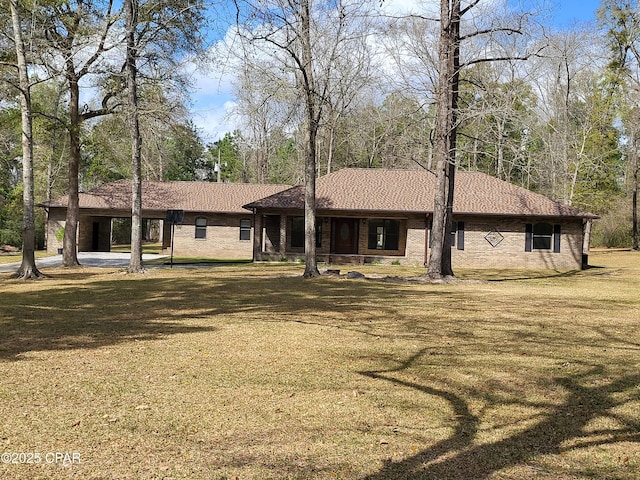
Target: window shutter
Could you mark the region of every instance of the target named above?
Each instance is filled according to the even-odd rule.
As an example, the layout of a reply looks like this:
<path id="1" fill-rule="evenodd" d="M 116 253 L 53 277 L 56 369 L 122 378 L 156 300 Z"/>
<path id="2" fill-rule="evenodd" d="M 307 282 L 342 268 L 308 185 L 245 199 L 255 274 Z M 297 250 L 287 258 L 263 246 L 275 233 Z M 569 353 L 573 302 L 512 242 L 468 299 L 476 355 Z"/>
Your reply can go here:
<path id="1" fill-rule="evenodd" d="M 532 250 L 533 238 L 533 225 L 531 224 L 526 224 L 525 227 L 525 252 L 531 252 Z"/>
<path id="2" fill-rule="evenodd" d="M 561 225 L 557 224 L 555 224 L 553 228 L 553 252 L 556 253 L 560 253 L 561 231 Z"/>
<path id="3" fill-rule="evenodd" d="M 464 222 L 458 222 L 457 231 L 457 249 L 460 250 L 464 250 Z"/>

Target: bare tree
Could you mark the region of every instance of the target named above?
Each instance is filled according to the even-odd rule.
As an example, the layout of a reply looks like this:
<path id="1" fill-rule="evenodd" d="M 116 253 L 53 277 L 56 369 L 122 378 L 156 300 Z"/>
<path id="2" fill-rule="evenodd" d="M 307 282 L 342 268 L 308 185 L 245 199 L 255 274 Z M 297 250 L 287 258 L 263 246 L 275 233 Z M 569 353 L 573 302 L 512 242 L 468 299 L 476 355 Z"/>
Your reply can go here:
<path id="1" fill-rule="evenodd" d="M 436 281 L 454 275 L 451 263 L 451 235 L 456 163 L 459 82 L 461 69 L 480 63 L 530 58 L 530 53 L 517 54 L 503 48 L 513 43 L 500 37 L 522 34 L 526 15 L 516 15 L 512 18 L 502 17 L 483 12 L 479 15 L 472 16 L 472 10 L 480 4 L 479 0 L 472 0 L 463 7 L 462 0 L 440 0 L 440 32 L 438 44 L 438 83 L 436 93 L 436 116 L 434 132 L 434 154 L 436 179 L 432 231 L 431 253 L 429 258 L 427 275 Z M 480 48 L 470 48 L 470 56 L 464 62 L 460 62 L 460 47 L 462 42 L 471 40 L 485 45 Z M 461 20 L 465 14 L 473 18 L 468 32 L 461 33 Z"/>
<path id="2" fill-rule="evenodd" d="M 137 75 L 138 71 L 137 62 L 138 54 L 135 34 L 138 23 L 138 0 L 125 0 L 124 4 L 126 27 L 126 73 L 128 97 L 128 106 L 131 146 L 132 184 L 132 207 L 131 248 L 130 261 L 128 269 L 128 273 L 140 273 L 144 271 L 142 260 L 142 175 L 141 149 L 142 141 L 140 131 L 138 106 Z"/>
<path id="3" fill-rule="evenodd" d="M 640 14 L 638 10 L 639 5 L 636 0 L 604 0 L 598 12 L 598 16 L 602 27 L 605 29 L 611 53 L 609 67 L 613 75 L 612 83 L 631 104 L 627 109 L 628 115 L 626 119 L 631 140 L 629 145 L 631 162 L 632 218 L 632 238 L 634 250 L 640 250 L 640 245 L 638 235 L 638 155 L 637 144 L 639 135 L 638 128 L 638 123 L 640 119 L 637 97 L 637 92 L 640 87 Z"/>
<path id="4" fill-rule="evenodd" d="M 116 82 L 111 84 L 112 89 L 107 89 L 99 107 L 81 106 L 80 87 L 82 80 L 98 73 L 103 73 L 106 66 L 103 61 L 104 55 L 119 45 L 119 40 L 113 36 L 114 26 L 118 20 L 119 13 L 114 7 L 113 0 L 107 0 L 106 4 L 81 0 L 45 4 L 41 13 L 47 20 L 46 28 L 47 48 L 43 60 L 52 73 L 61 76 L 66 81 L 69 92 L 68 121 L 62 122 L 67 125 L 69 137 L 68 200 L 63 243 L 63 266 L 70 267 L 79 265 L 77 254 L 77 228 L 79 220 L 79 170 L 81 159 L 81 129 L 84 122 L 90 119 L 111 113 L 117 105 L 110 101 L 115 97 L 119 86 Z"/>
<path id="5" fill-rule="evenodd" d="M 22 135 L 23 198 L 22 263 L 15 275 L 18 279 L 25 279 L 39 278 L 44 277 L 35 264 L 35 225 L 34 202 L 33 147 L 32 109 L 31 100 L 31 83 L 29 77 L 27 61 L 22 33 L 22 23 L 19 12 L 19 7 L 16 0 L 9 0 L 10 7 L 18 73 L 21 111 Z"/>
<path id="6" fill-rule="evenodd" d="M 342 55 L 347 55 L 347 44 L 350 38 L 350 22 L 354 26 L 361 11 L 362 5 L 355 3 L 303 0 L 292 2 L 281 0 L 262 2 L 246 0 L 235 0 L 239 36 L 276 62 L 285 77 L 294 79 L 294 90 L 300 98 L 302 106 L 303 143 L 305 199 L 305 278 L 319 275 L 317 267 L 315 238 L 316 226 L 316 206 L 315 189 L 317 166 L 317 140 L 336 59 Z M 325 31 L 318 26 L 322 20 L 333 26 Z"/>
<path id="7" fill-rule="evenodd" d="M 440 279 L 444 276 L 453 276 L 451 264 L 450 241 L 452 221 L 453 195 L 455 168 L 456 140 L 458 97 L 460 40 L 460 24 L 463 12 L 461 8 L 461 0 L 440 0 L 440 33 L 438 55 L 438 86 L 436 92 L 436 116 L 434 133 L 434 156 L 436 160 L 436 175 L 431 250 L 428 266 L 428 276 L 433 279 Z"/>
<path id="8" fill-rule="evenodd" d="M 244 119 L 248 127 L 247 140 L 250 144 L 255 168 L 255 178 L 258 183 L 268 183 L 271 176 L 272 158 L 276 147 L 275 142 L 278 132 L 285 130 L 294 131 L 296 115 L 300 105 L 297 96 L 290 96 L 292 79 L 288 78 L 282 78 L 282 72 L 271 59 L 262 57 L 258 52 L 246 48 L 239 52 L 243 57 L 238 59 L 242 64 L 236 69 L 241 72 L 236 80 L 235 91 L 237 102 L 236 112 Z M 234 45 L 228 47 L 233 51 Z"/>

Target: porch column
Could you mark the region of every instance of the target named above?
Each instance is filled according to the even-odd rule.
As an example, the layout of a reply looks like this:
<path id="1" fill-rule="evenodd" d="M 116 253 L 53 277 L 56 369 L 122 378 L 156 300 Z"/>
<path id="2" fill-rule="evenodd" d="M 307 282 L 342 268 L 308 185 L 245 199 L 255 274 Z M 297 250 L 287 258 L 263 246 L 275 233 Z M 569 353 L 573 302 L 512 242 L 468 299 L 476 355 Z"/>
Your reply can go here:
<path id="1" fill-rule="evenodd" d="M 279 254 L 283 257 L 286 253 L 286 244 L 287 220 L 287 216 L 283 214 L 280 217 L 280 229 Z"/>
<path id="2" fill-rule="evenodd" d="M 431 231 L 431 215 L 426 213 L 425 217 L 424 240 L 424 266 L 426 267 L 429 261 L 429 251 L 431 234 L 430 229 Z"/>
<path id="3" fill-rule="evenodd" d="M 583 224 L 583 240 L 582 251 L 581 268 L 584 269 L 588 268 L 588 260 L 590 247 L 590 243 L 592 224 L 592 220 L 586 219 Z"/>
<path id="4" fill-rule="evenodd" d="M 262 257 L 263 231 L 263 215 L 257 214 L 254 211 L 253 240 L 253 261 L 261 261 Z"/>

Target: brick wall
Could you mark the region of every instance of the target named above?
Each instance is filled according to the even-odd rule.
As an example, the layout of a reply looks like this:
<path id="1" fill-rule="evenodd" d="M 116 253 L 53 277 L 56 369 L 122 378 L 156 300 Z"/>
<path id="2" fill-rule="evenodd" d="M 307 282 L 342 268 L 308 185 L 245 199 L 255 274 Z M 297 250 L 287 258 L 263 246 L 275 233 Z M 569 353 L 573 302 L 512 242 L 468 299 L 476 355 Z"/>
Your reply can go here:
<path id="1" fill-rule="evenodd" d="M 61 209 L 55 209 L 51 208 L 49 212 L 47 223 L 46 237 L 47 239 L 47 253 L 53 254 L 57 253 L 58 249 L 63 247 L 62 240 L 57 239 L 58 232 L 64 229 L 66 217 L 66 212 Z"/>
<path id="2" fill-rule="evenodd" d="M 201 215 L 187 214 L 182 225 L 175 225 L 174 248 L 174 256 L 191 257 L 202 257 L 226 259 L 251 259 L 253 254 L 253 229 L 249 240 L 240 240 L 240 220 L 245 219 L 251 220 L 251 215 Z M 206 231 L 206 238 L 195 238 L 195 225 L 196 217 L 206 218 L 207 222 Z"/>
<path id="3" fill-rule="evenodd" d="M 480 220 L 472 218 L 456 217 L 455 221 L 464 221 L 464 250 L 458 250 L 455 245 L 452 250 L 452 262 L 454 268 L 513 268 L 567 270 L 580 269 L 582 261 L 582 220 L 544 220 L 548 223 L 561 225 L 560 253 L 555 253 L 551 250 L 534 250 L 530 252 L 525 252 L 525 224 L 536 222 L 525 218 L 499 218 Z M 422 261 L 424 249 L 424 222 L 416 218 L 409 228 L 405 262 L 410 263 Z M 486 237 L 489 232 L 498 232 L 503 239 L 493 247 Z"/>
<path id="4" fill-rule="evenodd" d="M 534 222 L 526 218 L 501 218 L 479 219 L 472 217 L 456 217 L 455 220 L 464 222 L 464 250 L 459 250 L 454 246 L 452 253 L 453 268 L 514 268 L 567 270 L 580 269 L 582 260 L 582 220 L 548 220 L 548 223 L 561 225 L 560 253 L 544 250 L 525 251 L 525 224 Z M 240 240 L 240 220 L 252 220 L 251 214 L 243 215 L 206 215 L 186 214 L 183 225 L 175 226 L 174 256 L 221 258 L 228 259 L 251 259 L 253 255 L 253 229 L 249 240 Z M 399 260 L 402 264 L 421 265 L 425 262 L 426 219 L 423 214 L 400 219 L 400 252 L 368 250 L 368 224 L 366 220 L 360 220 L 359 254 L 379 257 L 384 264 Z M 47 251 L 54 254 L 63 244 L 56 239 L 56 232 L 64 227 L 64 209 L 50 209 L 47 225 Z M 80 220 L 81 226 L 78 237 L 80 250 L 91 249 L 91 228 L 93 220 L 100 222 L 100 236 L 110 235 L 110 230 L 104 222 L 110 222 L 109 218 L 85 217 Z M 317 254 L 325 254 L 329 252 L 331 241 L 331 220 L 319 217 L 322 227 L 322 245 Z M 207 218 L 206 238 L 195 239 L 195 217 Z M 264 226 L 273 230 L 272 236 L 276 236 L 279 227 L 274 220 L 279 217 L 269 217 Z M 486 237 L 489 232 L 498 232 L 503 239 L 493 247 Z M 168 237 L 165 241 L 165 253 L 169 253 Z M 287 249 L 290 253 L 290 235 L 287 235 Z M 269 242 L 265 238 L 265 247 L 269 252 Z M 101 247 L 107 241 L 105 237 L 100 240 Z"/>

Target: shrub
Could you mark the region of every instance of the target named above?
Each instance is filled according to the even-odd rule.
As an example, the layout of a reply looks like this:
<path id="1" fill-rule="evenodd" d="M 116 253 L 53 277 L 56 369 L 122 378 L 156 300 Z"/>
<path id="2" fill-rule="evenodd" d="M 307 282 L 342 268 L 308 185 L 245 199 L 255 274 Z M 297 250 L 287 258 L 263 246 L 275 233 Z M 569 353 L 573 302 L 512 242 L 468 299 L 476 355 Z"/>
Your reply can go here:
<path id="1" fill-rule="evenodd" d="M 0 244 L 4 244 L 9 245 L 20 248 L 22 244 L 21 234 L 20 230 L 4 228 L 0 229 Z"/>
<path id="2" fill-rule="evenodd" d="M 611 248 L 616 247 L 630 247 L 632 242 L 632 220 L 630 204 L 630 200 L 622 198 L 616 201 L 612 207 L 607 213 L 603 214 L 599 220 L 594 221 L 591 241 L 591 245 L 595 246 Z"/>

